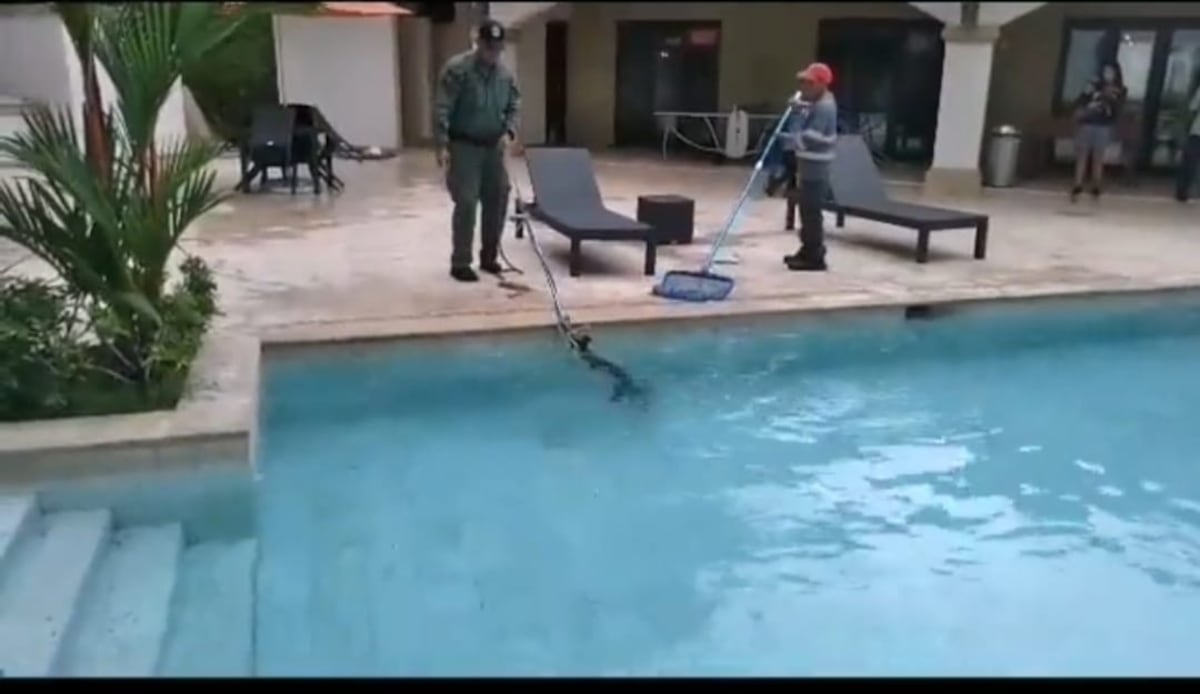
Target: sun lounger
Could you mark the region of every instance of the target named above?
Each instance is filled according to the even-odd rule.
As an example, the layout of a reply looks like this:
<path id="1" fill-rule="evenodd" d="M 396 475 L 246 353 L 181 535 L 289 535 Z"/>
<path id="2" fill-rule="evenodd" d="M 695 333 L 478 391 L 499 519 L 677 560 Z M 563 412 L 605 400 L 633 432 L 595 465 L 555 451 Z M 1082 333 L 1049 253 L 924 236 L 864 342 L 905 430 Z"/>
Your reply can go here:
<path id="1" fill-rule="evenodd" d="M 837 143 L 835 158 L 831 166 L 830 177 L 831 198 L 823 208 L 836 214 L 837 227 L 843 227 L 847 216 L 861 218 L 910 229 L 917 232 L 916 261 L 924 264 L 928 259 L 929 241 L 931 232 L 958 229 L 975 229 L 974 258 L 981 260 L 986 256 L 988 233 L 988 216 L 979 214 L 892 200 L 888 197 L 883 181 L 866 144 L 859 135 L 840 135 Z M 797 208 L 795 191 L 789 191 L 787 208 L 786 229 L 794 229 Z"/>
<path id="2" fill-rule="evenodd" d="M 644 271 L 646 275 L 655 275 L 657 233 L 651 226 L 607 209 L 599 192 L 588 150 L 580 148 L 528 148 L 525 153 L 535 201 L 525 207 L 532 218 L 569 238 L 571 243 L 569 266 L 572 277 L 581 275 L 581 245 L 583 241 L 640 241 L 646 244 Z"/>

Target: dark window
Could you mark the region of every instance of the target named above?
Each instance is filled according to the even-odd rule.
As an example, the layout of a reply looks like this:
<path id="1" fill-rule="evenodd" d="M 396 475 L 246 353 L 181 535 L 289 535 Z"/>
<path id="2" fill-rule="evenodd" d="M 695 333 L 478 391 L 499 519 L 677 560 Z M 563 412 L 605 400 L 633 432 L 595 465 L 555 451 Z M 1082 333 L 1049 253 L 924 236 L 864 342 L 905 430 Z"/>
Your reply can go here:
<path id="1" fill-rule="evenodd" d="M 1075 28 L 1068 32 L 1063 68 L 1063 78 L 1057 99 L 1059 108 L 1067 107 L 1080 93 L 1088 82 L 1098 76 L 1101 66 L 1107 62 L 1117 62 L 1121 67 L 1130 102 L 1141 102 L 1145 99 L 1149 83 L 1157 34 L 1154 30 L 1110 28 Z"/>

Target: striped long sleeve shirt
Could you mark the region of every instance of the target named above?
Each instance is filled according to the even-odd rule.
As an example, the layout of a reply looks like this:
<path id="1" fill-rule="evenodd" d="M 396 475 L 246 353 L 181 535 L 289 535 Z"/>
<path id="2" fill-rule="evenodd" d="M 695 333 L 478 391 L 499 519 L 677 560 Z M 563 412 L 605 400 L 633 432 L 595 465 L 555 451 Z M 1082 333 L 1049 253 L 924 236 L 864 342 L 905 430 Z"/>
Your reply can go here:
<path id="1" fill-rule="evenodd" d="M 837 137 L 837 122 L 838 118 L 836 101 L 832 93 L 827 91 L 821 98 L 801 110 L 799 117 L 795 119 L 792 131 L 795 155 L 799 163 L 799 172 L 802 179 L 824 179 L 828 177 L 830 163 L 834 157 L 834 149 Z"/>

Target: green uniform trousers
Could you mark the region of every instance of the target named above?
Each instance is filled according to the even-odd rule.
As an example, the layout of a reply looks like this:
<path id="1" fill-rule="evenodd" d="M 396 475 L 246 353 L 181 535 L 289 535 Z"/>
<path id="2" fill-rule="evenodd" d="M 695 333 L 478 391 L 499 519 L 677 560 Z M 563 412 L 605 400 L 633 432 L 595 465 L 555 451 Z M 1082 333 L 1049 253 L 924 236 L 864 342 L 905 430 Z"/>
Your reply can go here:
<path id="1" fill-rule="evenodd" d="M 447 187 L 453 202 L 451 268 L 469 267 L 472 263 L 474 234 L 476 221 L 476 208 L 481 206 L 481 242 L 480 263 L 495 263 L 507 214 L 510 184 L 505 166 L 503 145 L 485 146 L 455 141 L 448 144 L 449 162 L 447 169 Z"/>

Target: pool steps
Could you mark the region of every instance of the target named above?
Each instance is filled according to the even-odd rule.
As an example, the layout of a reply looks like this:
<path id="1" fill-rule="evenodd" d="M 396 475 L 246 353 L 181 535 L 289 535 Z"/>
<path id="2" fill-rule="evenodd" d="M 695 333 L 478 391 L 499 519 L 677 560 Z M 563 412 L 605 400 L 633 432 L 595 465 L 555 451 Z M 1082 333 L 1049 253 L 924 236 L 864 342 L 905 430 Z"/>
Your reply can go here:
<path id="1" fill-rule="evenodd" d="M 178 599 L 175 604 L 174 627 L 165 644 L 158 674 L 187 677 L 251 675 L 253 600 L 253 571 L 257 544 L 251 539 L 236 542 L 209 542 L 190 547 L 183 557 Z"/>
<path id="2" fill-rule="evenodd" d="M 186 547 L 182 526 L 173 524 L 115 529 L 109 511 L 66 511 L 42 514 L 34 497 L 0 497 L 0 676 L 147 676 L 158 675 L 243 676 L 251 674 L 254 540 L 212 541 Z"/>
<path id="3" fill-rule="evenodd" d="M 97 567 L 89 586 L 89 599 L 78 603 L 75 626 L 64 645 L 57 674 L 68 676 L 102 676 L 143 675 L 154 672 L 168 623 L 170 605 L 183 543 L 183 533 L 178 525 L 132 528 L 115 533 Z"/>
<path id="4" fill-rule="evenodd" d="M 0 497 L 0 575 L 3 575 L 8 559 L 11 555 L 10 548 L 16 544 L 30 527 L 36 510 L 36 505 L 31 497 Z"/>

